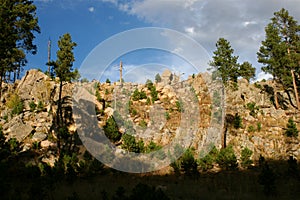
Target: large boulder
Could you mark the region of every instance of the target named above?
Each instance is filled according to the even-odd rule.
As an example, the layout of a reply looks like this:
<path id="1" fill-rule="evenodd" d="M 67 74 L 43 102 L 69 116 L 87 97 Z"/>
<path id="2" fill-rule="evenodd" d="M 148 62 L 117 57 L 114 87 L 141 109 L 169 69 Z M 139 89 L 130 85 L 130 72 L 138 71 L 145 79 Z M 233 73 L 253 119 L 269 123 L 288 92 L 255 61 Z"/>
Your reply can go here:
<path id="1" fill-rule="evenodd" d="M 17 142 L 22 142 L 33 130 L 33 129 L 30 125 L 26 124 L 22 121 L 20 116 L 18 116 L 14 118 L 8 123 L 4 125 L 6 126 L 3 126 L 4 132 L 4 133 L 8 135 L 8 138 L 6 139 L 15 138 L 19 141 Z"/>
<path id="2" fill-rule="evenodd" d="M 48 76 L 41 72 L 35 69 L 34 69 L 27 71 L 25 75 L 21 80 L 16 90 L 17 90 L 18 95 L 24 100 L 32 100 L 37 101 L 35 102 L 41 101 L 45 103 L 50 100 L 51 91 L 54 87 L 54 84 L 50 82 L 50 78 Z"/>

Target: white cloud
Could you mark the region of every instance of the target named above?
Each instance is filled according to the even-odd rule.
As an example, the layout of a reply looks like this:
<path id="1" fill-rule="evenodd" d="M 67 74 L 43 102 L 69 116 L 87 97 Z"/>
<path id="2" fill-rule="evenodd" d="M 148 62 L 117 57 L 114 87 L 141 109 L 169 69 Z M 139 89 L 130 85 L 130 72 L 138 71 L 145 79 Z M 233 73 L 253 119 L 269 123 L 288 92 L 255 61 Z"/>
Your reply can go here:
<path id="1" fill-rule="evenodd" d="M 91 11 L 91 13 L 95 11 L 95 8 L 94 7 L 89 7 L 88 9 L 90 13 Z"/>
<path id="2" fill-rule="evenodd" d="M 256 78 L 255 82 L 258 81 L 262 81 L 263 79 L 268 80 L 273 78 L 274 77 L 270 74 L 263 72 L 261 72 L 257 74 L 257 78 Z"/>
<path id="3" fill-rule="evenodd" d="M 127 1 L 115 0 L 113 1 L 120 10 L 129 14 L 137 16 L 138 18 L 155 26 L 170 28 L 180 31 L 187 34 L 196 40 L 208 50 L 211 54 L 215 49 L 215 43 L 220 37 L 224 37 L 230 41 L 231 45 L 235 50 L 235 54 L 240 56 L 240 62 L 247 60 L 253 63 L 257 67 L 261 66 L 257 62 L 256 52 L 257 52 L 265 35 L 264 30 L 265 27 L 274 13 L 283 7 L 289 10 L 290 15 L 294 16 L 296 20 L 300 22 L 300 5 L 298 0 L 291 0 L 278 1 L 270 0 L 207 0 L 141 0 Z"/>

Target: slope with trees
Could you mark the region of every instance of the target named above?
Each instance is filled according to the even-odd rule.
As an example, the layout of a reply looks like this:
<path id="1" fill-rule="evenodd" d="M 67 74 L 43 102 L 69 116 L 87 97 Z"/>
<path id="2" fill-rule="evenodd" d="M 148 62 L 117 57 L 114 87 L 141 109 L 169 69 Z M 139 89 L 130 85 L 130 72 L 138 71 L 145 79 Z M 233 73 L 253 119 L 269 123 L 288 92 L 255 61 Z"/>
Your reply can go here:
<path id="1" fill-rule="evenodd" d="M 35 37 L 33 33 L 40 33 L 40 28 L 38 24 L 38 19 L 36 15 L 36 7 L 32 1 L 26 0 L 0 0 L 0 66 L 0 94 L 1 96 L 2 83 L 3 79 L 5 79 L 8 74 L 10 78 L 10 73 L 14 73 L 14 80 L 16 77 L 18 73 L 19 75 L 21 68 L 27 63 L 26 57 L 26 53 L 36 54 L 37 50 L 37 46 L 32 43 Z"/>
<path id="2" fill-rule="evenodd" d="M 299 76 L 300 68 L 299 70 L 300 54 L 299 50 L 300 44 L 300 27 L 297 22 L 293 17 L 289 15 L 288 10 L 282 9 L 279 11 L 274 13 L 274 17 L 272 18 L 270 22 L 265 29 L 265 39 L 262 44 L 258 52 L 257 51 L 258 62 L 263 64 L 262 70 L 273 75 L 275 82 L 280 84 L 287 93 L 290 88 L 294 87 L 294 89 L 298 110 L 299 108 L 299 102 L 297 88 L 296 84 L 296 80 L 293 80 L 294 72 Z M 278 100 L 277 95 L 277 88 L 274 88 L 274 97 L 276 108 L 279 108 Z"/>

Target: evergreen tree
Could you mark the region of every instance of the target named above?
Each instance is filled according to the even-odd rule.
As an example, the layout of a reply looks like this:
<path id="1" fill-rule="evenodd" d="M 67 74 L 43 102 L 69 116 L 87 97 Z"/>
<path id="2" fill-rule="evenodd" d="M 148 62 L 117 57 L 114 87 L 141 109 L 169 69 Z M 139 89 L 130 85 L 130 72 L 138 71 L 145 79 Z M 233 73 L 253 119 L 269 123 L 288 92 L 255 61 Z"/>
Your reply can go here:
<path id="1" fill-rule="evenodd" d="M 239 67 L 239 71 L 238 72 L 239 76 L 243 77 L 244 78 L 249 82 L 251 78 L 254 78 L 255 76 L 255 70 L 256 70 L 252 65 L 252 64 L 246 61 L 247 62 L 242 63 Z"/>
<path id="2" fill-rule="evenodd" d="M 59 49 L 57 52 L 57 60 L 55 61 L 51 61 L 48 65 L 52 66 L 55 74 L 59 79 L 60 83 L 59 90 L 59 95 L 57 112 L 56 121 L 56 130 L 60 130 L 64 125 L 63 117 L 62 104 L 62 95 L 63 83 L 67 81 L 68 82 L 77 78 L 78 78 L 79 74 L 77 70 L 73 71 L 72 67 L 75 60 L 73 52 L 74 47 L 78 44 L 72 41 L 70 33 L 66 33 L 59 39 L 58 44 Z M 60 148 L 60 142 L 61 136 L 60 131 L 57 131 L 58 137 L 58 148 Z"/>
<path id="3" fill-rule="evenodd" d="M 289 15 L 288 10 L 282 9 L 279 11 L 274 13 L 274 17 L 272 18 L 270 22 L 265 29 L 266 36 L 257 54 L 258 58 L 258 62 L 263 64 L 262 70 L 273 75 L 275 82 L 280 83 L 284 88 L 286 90 L 291 87 L 293 82 L 291 74 L 294 70 L 298 75 L 300 71 L 299 69 L 300 55 L 299 49 L 300 45 L 300 27 L 297 22 L 293 17 Z M 276 90 L 274 94 L 275 99 L 276 107 L 278 107 Z M 295 94 L 297 94 L 295 86 L 294 85 Z M 297 105 L 299 101 L 297 98 Z"/>
<path id="4" fill-rule="evenodd" d="M 238 56 L 233 55 L 234 51 L 231 47 L 229 41 L 223 38 L 220 38 L 217 42 L 216 44 L 217 50 L 212 53 L 214 53 L 213 60 L 208 64 L 213 67 L 215 75 L 222 80 L 224 85 L 228 85 L 228 81 L 233 81 L 231 82 L 235 83 L 237 82 L 238 74 L 238 62 L 237 64 Z"/>
<path id="5" fill-rule="evenodd" d="M 288 121 L 287 126 L 287 130 L 285 132 L 286 136 L 291 137 L 296 137 L 298 136 L 298 132 L 299 132 L 297 128 L 295 123 L 291 117 Z"/>
<path id="6" fill-rule="evenodd" d="M 16 73 L 20 72 L 20 68 L 26 64 L 26 56 L 24 51 L 28 53 L 36 54 L 37 48 L 33 43 L 34 37 L 35 39 L 34 32 L 40 33 L 40 29 L 38 25 L 38 19 L 36 16 L 36 7 L 33 3 L 33 1 L 27 0 L 0 0 L 0 66 L 0 96 L 1 92 L 2 81 L 6 73 L 14 72 L 16 78 Z"/>

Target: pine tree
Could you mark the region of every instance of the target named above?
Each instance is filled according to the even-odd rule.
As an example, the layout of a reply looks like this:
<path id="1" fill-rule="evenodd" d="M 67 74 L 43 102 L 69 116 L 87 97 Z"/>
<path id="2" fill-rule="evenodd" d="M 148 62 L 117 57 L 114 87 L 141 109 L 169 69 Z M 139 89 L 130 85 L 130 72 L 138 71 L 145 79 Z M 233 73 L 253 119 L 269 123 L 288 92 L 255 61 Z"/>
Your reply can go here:
<path id="1" fill-rule="evenodd" d="M 299 49 L 300 45 L 300 27 L 297 22 L 293 17 L 289 15 L 288 10 L 282 9 L 279 11 L 274 13 L 274 17 L 272 18 L 270 23 L 265 27 L 266 37 L 261 46 L 257 54 L 258 58 L 258 62 L 263 64 L 262 70 L 273 75 L 275 81 L 283 86 L 286 91 L 293 86 L 292 73 L 294 69 L 298 75 L 300 71 L 299 69 L 300 55 Z M 274 96 L 277 109 L 278 108 L 277 97 L 277 91 L 275 91 Z M 297 104 L 299 109 L 299 101 L 297 98 Z M 295 95 L 297 92 L 296 85 L 295 88 Z"/>
<path id="2" fill-rule="evenodd" d="M 298 136 L 298 132 L 299 132 L 297 128 L 295 123 L 291 117 L 288 121 L 287 126 L 287 130 L 285 132 L 286 136 L 291 137 L 296 137 Z"/>
<path id="3" fill-rule="evenodd" d="M 214 60 L 209 63 L 210 67 L 211 65 L 215 71 L 214 72 L 219 79 L 220 77 L 224 85 L 228 85 L 229 80 L 230 81 L 234 83 L 237 83 L 238 73 L 238 62 L 237 64 L 238 56 L 233 55 L 234 51 L 231 47 L 229 41 L 223 38 L 220 38 L 217 42 L 216 44 L 217 50 L 213 52 L 214 54 L 213 59 Z"/>
<path id="4" fill-rule="evenodd" d="M 59 130 L 64 127 L 63 115 L 62 106 L 62 95 L 63 83 L 67 81 L 68 83 L 72 80 L 77 78 L 79 74 L 77 70 L 73 71 L 72 67 L 75 60 L 73 52 L 74 47 L 78 44 L 72 41 L 70 33 L 66 33 L 59 39 L 58 44 L 59 49 L 57 52 L 57 60 L 55 61 L 51 61 L 48 65 L 53 67 L 53 69 L 55 74 L 59 79 L 60 83 L 59 90 L 59 95 L 57 111 L 56 122 L 56 127 L 58 135 L 58 146 L 60 149 L 60 135 L 58 130 Z"/>
<path id="5" fill-rule="evenodd" d="M 239 75 L 240 76 L 244 78 L 249 82 L 251 78 L 254 78 L 255 76 L 255 70 L 256 70 L 252 65 L 252 64 L 246 61 L 247 62 L 242 63 L 239 67 L 238 73 Z"/>
<path id="6" fill-rule="evenodd" d="M 38 19 L 36 16 L 36 7 L 33 3 L 33 1 L 27 0 L 0 0 L 0 66 L 0 96 L 1 92 L 2 81 L 5 75 L 8 73 L 14 72 L 15 76 L 26 63 L 26 57 L 25 52 L 28 53 L 36 54 L 37 48 L 33 43 L 34 37 L 35 39 L 34 33 L 40 33 L 40 29 L 38 25 Z"/>

